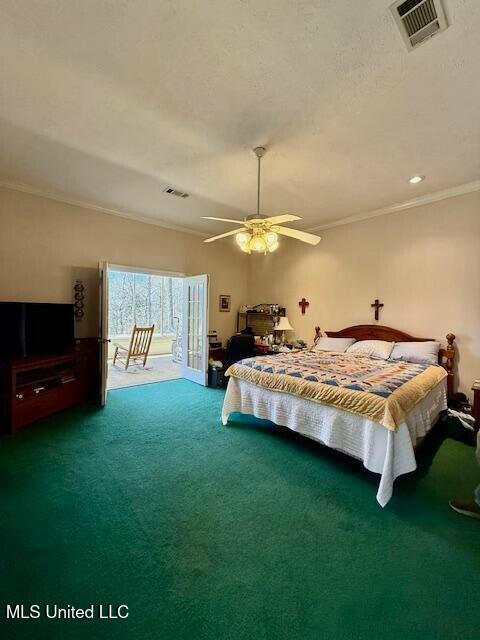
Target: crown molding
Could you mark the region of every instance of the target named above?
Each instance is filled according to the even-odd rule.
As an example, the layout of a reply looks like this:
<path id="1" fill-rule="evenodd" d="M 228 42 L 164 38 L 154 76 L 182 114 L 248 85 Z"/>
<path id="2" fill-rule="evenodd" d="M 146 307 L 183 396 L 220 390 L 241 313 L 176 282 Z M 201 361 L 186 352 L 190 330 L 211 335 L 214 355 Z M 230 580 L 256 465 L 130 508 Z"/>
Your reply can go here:
<path id="1" fill-rule="evenodd" d="M 173 225 L 144 216 L 129 212 L 103 207 L 86 201 L 74 199 L 44 191 L 22 183 L 17 183 L 0 180 L 0 188 L 4 188 L 33 195 L 66 204 L 75 206 L 94 211 L 152 225 L 174 231 L 195 235 L 203 238 L 208 237 L 208 234 L 181 226 Z"/>
<path id="2" fill-rule="evenodd" d="M 400 212 L 423 205 L 429 204 L 450 198 L 478 191 L 480 191 L 480 180 L 475 181 L 429 194 L 424 195 L 404 202 L 395 204 L 369 212 L 353 215 L 339 220 L 309 228 L 308 231 L 314 232 L 328 229 L 381 216 Z"/>
<path id="3" fill-rule="evenodd" d="M 41 197 L 66 204 L 139 222 L 178 232 L 191 234 L 205 239 L 209 234 L 185 227 L 170 224 L 134 213 L 100 206 L 87 201 L 79 200 L 41 190 L 26 184 L 0 180 L 0 187 Z M 369 212 L 357 214 L 328 223 L 311 227 L 307 231 L 314 232 L 332 228 L 404 211 L 409 209 L 478 191 L 480 191 L 480 179 L 472 182 L 425 195 L 400 203 L 394 204 Z"/>

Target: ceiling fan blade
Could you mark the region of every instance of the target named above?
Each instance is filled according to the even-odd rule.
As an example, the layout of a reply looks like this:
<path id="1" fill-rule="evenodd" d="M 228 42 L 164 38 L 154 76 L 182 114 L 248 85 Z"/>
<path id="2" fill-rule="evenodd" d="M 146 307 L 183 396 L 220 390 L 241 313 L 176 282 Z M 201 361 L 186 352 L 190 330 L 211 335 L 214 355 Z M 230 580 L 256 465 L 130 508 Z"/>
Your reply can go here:
<path id="1" fill-rule="evenodd" d="M 203 219 L 226 222 L 238 224 L 244 224 L 244 220 L 238 220 L 228 219 L 217 217 L 203 216 L 202 219 Z"/>
<path id="2" fill-rule="evenodd" d="M 273 224 L 281 224 L 294 221 L 299 220 L 302 218 L 293 214 L 283 214 L 281 215 L 266 218 L 266 222 Z"/>
<path id="3" fill-rule="evenodd" d="M 241 227 L 229 232 L 228 232 L 208 238 L 204 240 L 204 243 L 210 243 L 219 239 L 230 236 L 234 235 L 240 232 L 247 231 L 246 227 Z"/>
<path id="4" fill-rule="evenodd" d="M 285 227 L 279 227 L 275 229 L 278 234 L 293 238 L 312 245 L 315 246 L 320 242 L 321 238 L 320 236 L 315 235 L 305 232 L 298 230 Z"/>

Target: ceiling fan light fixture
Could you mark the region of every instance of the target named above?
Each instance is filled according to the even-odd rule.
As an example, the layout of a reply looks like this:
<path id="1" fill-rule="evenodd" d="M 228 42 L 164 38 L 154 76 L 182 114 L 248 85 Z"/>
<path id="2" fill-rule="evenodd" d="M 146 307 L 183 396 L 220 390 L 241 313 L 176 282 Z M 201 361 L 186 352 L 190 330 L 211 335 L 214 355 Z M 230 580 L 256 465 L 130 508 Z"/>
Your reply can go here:
<path id="1" fill-rule="evenodd" d="M 267 231 L 265 234 L 265 241 L 267 246 L 268 252 L 272 253 L 273 252 L 279 247 L 278 236 L 277 232 L 271 231 Z"/>
<path id="2" fill-rule="evenodd" d="M 236 220 L 228 218 L 222 218 L 211 216 L 203 216 L 204 219 L 215 220 L 241 225 L 239 228 L 205 239 L 204 242 L 208 243 L 235 235 L 235 242 L 242 251 L 249 254 L 253 252 L 267 254 L 275 251 L 279 246 L 279 235 L 285 236 L 316 246 L 321 239 L 320 237 L 309 233 L 283 226 L 283 224 L 302 219 L 298 216 L 290 213 L 271 216 L 265 216 L 260 213 L 261 162 L 262 157 L 266 154 L 266 147 L 255 147 L 254 152 L 257 157 L 257 210 L 255 214 L 249 215 L 242 220 Z"/>
<path id="3" fill-rule="evenodd" d="M 236 234 L 235 239 L 237 244 L 243 252 L 250 254 L 251 253 L 250 244 L 252 237 L 250 233 L 244 231 Z"/>
<path id="4" fill-rule="evenodd" d="M 251 235 L 247 232 L 241 232 L 236 234 L 235 239 L 240 248 L 242 248 L 242 249 L 248 245 L 251 239 Z"/>
<path id="5" fill-rule="evenodd" d="M 265 240 L 267 244 L 268 247 L 278 244 L 278 235 L 276 232 L 272 231 L 267 231 L 265 235 Z"/>
<path id="6" fill-rule="evenodd" d="M 250 250 L 255 252 L 262 253 L 266 253 L 267 248 L 267 244 L 264 238 L 264 234 L 257 234 L 252 237 L 249 243 Z"/>

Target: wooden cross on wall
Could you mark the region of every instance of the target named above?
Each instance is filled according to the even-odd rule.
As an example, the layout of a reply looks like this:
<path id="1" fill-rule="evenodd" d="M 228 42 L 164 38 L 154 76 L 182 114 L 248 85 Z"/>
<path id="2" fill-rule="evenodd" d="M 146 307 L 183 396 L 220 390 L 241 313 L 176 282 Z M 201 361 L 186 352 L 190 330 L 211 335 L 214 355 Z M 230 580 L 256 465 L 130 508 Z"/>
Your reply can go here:
<path id="1" fill-rule="evenodd" d="M 309 302 L 303 297 L 301 301 L 299 301 L 298 305 L 300 306 L 302 311 L 302 315 L 304 315 L 307 307 L 309 306 Z"/>
<path id="2" fill-rule="evenodd" d="M 379 301 L 377 298 L 371 305 L 372 308 L 375 308 L 375 320 L 379 321 L 379 310 L 384 307 L 384 304 L 379 302 Z"/>

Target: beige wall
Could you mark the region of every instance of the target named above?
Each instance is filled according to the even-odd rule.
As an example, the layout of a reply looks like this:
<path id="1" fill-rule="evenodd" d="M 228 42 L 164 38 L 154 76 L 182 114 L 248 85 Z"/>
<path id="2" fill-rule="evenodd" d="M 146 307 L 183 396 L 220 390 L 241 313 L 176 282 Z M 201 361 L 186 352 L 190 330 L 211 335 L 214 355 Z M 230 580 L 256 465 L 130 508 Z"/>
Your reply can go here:
<path id="1" fill-rule="evenodd" d="M 322 242 L 315 248 L 286 239 L 277 253 L 270 256 L 255 256 L 250 263 L 249 286 L 249 303 L 278 302 L 286 306 L 289 318 L 297 336 L 311 341 L 316 323 L 326 330 L 335 330 L 358 323 L 372 323 L 373 311 L 369 305 L 378 297 L 385 305 L 380 317 L 380 323 L 407 331 L 415 335 L 442 339 L 451 330 L 457 337 L 460 389 L 468 393 L 473 380 L 480 377 L 480 191 L 401 212 L 322 231 Z M 304 296 L 311 303 L 303 317 L 298 302 Z"/>
<path id="2" fill-rule="evenodd" d="M 194 274 L 208 273 L 210 277 L 210 329 L 216 329 L 224 341 L 235 331 L 237 308 L 246 300 L 247 256 L 241 255 L 226 243 L 204 244 L 201 237 L 94 211 L 7 189 L 0 188 L 0 300 L 59 302 L 71 302 L 75 278 L 83 278 L 86 288 L 86 317 L 76 325 L 80 337 L 98 335 L 98 261 L 105 260 L 112 263 Z M 218 294 L 232 294 L 232 311 L 228 313 L 218 311 Z"/>
<path id="3" fill-rule="evenodd" d="M 74 281 L 79 276 L 86 284 L 86 317 L 78 326 L 78 336 L 96 335 L 98 314 L 97 297 L 98 261 L 196 274 L 209 273 L 211 277 L 210 328 L 216 329 L 224 340 L 234 332 L 237 308 L 243 303 L 278 302 L 285 305 L 296 336 L 311 340 L 315 324 L 334 330 L 353 324 L 372 322 L 371 302 L 377 297 L 385 304 L 380 322 L 417 335 L 442 339 L 449 330 L 457 334 L 458 358 L 461 389 L 468 392 L 474 378 L 480 378 L 480 192 L 446 200 L 407 211 L 335 228 L 322 232 L 323 240 L 316 248 L 285 239 L 277 253 L 270 256 L 244 256 L 228 241 L 205 245 L 199 237 L 105 214 L 6 189 L 0 189 L 0 300 L 71 301 Z M 218 294 L 232 294 L 232 312 L 218 313 Z M 304 317 L 297 302 L 304 296 L 311 302 Z"/>

